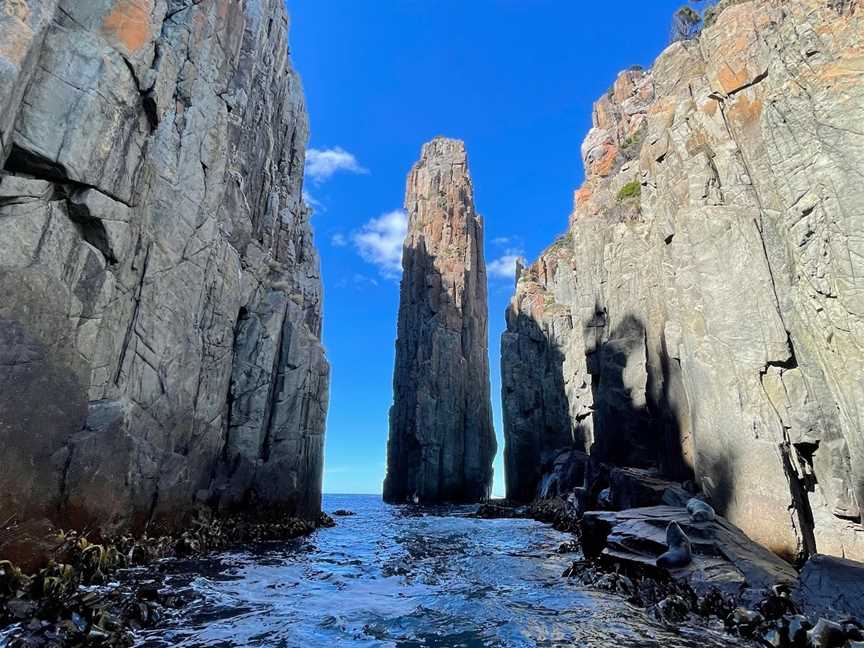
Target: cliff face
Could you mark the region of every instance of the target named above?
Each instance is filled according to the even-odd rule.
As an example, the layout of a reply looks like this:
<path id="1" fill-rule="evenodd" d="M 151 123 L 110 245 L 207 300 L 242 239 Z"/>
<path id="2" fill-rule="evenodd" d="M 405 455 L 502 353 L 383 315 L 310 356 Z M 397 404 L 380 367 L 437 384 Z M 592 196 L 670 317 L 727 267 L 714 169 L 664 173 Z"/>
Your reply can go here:
<path id="1" fill-rule="evenodd" d="M 424 502 L 447 501 L 477 501 L 489 497 L 492 481 L 492 462 L 497 448 L 492 424 L 488 362 L 486 277 L 481 219 L 475 212 L 464 143 L 438 137 L 423 147 L 422 155 L 408 177 L 405 205 L 408 215 L 408 230 L 403 250 L 403 266 L 394 375 L 394 404 L 391 410 L 387 476 L 384 485 L 384 498 L 389 501 L 406 501 L 415 497 Z"/>
<path id="2" fill-rule="evenodd" d="M 329 372 L 321 344 L 321 286 L 307 209 L 300 197 L 308 128 L 301 86 L 287 55 L 287 17 L 282 0 L 192 2 L 188 0 L 14 0 L 0 9 L 0 130 L 3 170 L 0 180 L 0 450 L 0 518 L 47 516 L 64 525 L 138 529 L 154 519 L 174 523 L 195 505 L 270 507 L 313 516 L 320 508 L 323 435 Z"/>
<path id="3" fill-rule="evenodd" d="M 554 449 L 573 446 L 590 451 L 598 461 L 653 468 L 681 480 L 693 476 L 717 508 L 757 541 L 786 556 L 819 552 L 864 560 L 861 508 L 864 498 L 864 170 L 864 12 L 853 3 L 761 0 L 730 4 L 697 40 L 671 45 L 648 71 L 627 70 L 595 105 L 593 127 L 582 148 L 587 180 L 577 193 L 568 232 L 519 275 L 501 344 L 508 495 L 525 500 L 534 496 L 544 458 Z"/>

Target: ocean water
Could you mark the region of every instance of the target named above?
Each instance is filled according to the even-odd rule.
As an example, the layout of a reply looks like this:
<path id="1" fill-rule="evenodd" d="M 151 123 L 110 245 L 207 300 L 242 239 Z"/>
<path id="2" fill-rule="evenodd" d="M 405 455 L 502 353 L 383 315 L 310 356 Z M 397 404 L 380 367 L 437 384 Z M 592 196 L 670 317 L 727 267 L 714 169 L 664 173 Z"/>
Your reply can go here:
<path id="1" fill-rule="evenodd" d="M 468 517 L 475 507 L 426 508 L 387 506 L 376 496 L 325 496 L 324 509 L 329 512 L 342 508 L 354 511 L 356 516 L 336 518 L 338 526 L 286 544 L 220 554 L 202 561 L 165 564 L 170 587 L 193 593 L 192 602 L 163 621 L 162 627 L 138 634 L 138 645 L 151 648 L 171 646 L 202 647 L 268 646 L 289 648 L 346 647 L 450 648 L 572 646 L 603 647 L 709 648 L 742 645 L 742 641 L 702 628 L 668 629 L 617 596 L 588 590 L 561 575 L 574 557 L 556 553 L 557 546 L 572 537 L 530 520 L 484 520 Z"/>

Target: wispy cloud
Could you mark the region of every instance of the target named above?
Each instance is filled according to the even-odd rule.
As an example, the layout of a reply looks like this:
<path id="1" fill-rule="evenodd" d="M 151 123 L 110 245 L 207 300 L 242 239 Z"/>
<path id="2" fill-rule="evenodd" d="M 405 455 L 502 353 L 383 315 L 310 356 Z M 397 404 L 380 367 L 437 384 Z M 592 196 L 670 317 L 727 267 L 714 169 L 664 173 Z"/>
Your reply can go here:
<path id="1" fill-rule="evenodd" d="M 348 277 L 343 277 L 337 282 L 336 287 L 343 288 L 350 286 L 355 289 L 360 290 L 371 287 L 377 287 L 379 284 L 378 280 L 373 277 L 368 276 L 361 273 L 356 273 Z"/>
<path id="2" fill-rule="evenodd" d="M 333 247 L 345 247 L 348 243 L 347 237 L 342 233 L 338 232 L 331 235 L 330 242 Z"/>
<path id="3" fill-rule="evenodd" d="M 351 237 L 360 256 L 367 262 L 376 266 L 383 277 L 394 279 L 401 275 L 401 267 L 402 249 L 407 230 L 407 214 L 402 210 L 393 210 L 369 221 Z"/>
<path id="4" fill-rule="evenodd" d="M 306 174 L 314 183 L 319 184 L 327 180 L 340 171 L 356 174 L 366 174 L 370 172 L 360 164 L 354 155 L 340 147 L 326 149 L 309 148 L 306 154 Z"/>
<path id="5" fill-rule="evenodd" d="M 516 264 L 521 261 L 524 265 L 524 259 L 522 251 L 518 249 L 508 249 L 499 257 L 490 261 L 487 265 L 487 275 L 493 278 L 515 280 Z"/>
<path id="6" fill-rule="evenodd" d="M 302 193 L 302 197 L 305 203 L 315 211 L 327 211 L 323 204 L 304 189 Z"/>
<path id="7" fill-rule="evenodd" d="M 492 245 L 499 247 L 503 247 L 508 245 L 512 243 L 515 237 L 501 236 L 503 237 L 496 237 L 491 240 Z"/>

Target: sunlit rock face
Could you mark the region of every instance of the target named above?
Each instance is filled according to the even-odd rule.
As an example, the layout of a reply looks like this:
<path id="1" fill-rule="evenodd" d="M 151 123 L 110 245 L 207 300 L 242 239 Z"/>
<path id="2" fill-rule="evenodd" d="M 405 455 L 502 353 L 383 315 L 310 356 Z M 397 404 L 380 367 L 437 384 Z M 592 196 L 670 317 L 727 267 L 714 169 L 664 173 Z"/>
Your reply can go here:
<path id="1" fill-rule="evenodd" d="M 450 501 L 473 502 L 489 497 L 492 481 L 492 462 L 497 448 L 491 418 L 487 331 L 487 292 L 482 223 L 474 208 L 473 195 L 464 143 L 439 137 L 426 145 L 408 178 L 405 205 L 408 216 L 408 230 L 403 250 L 403 265 L 394 376 L 394 403 L 390 413 L 387 477 L 384 484 L 384 497 L 389 501 Z"/>
<path id="2" fill-rule="evenodd" d="M 46 516 L 63 524 L 117 530 L 160 521 L 175 525 L 195 506 L 275 508 L 310 516 L 319 511 L 324 427 L 329 371 L 321 345 L 321 286 L 307 209 L 301 197 L 308 128 L 302 89 L 288 58 L 286 12 L 282 0 L 192 2 L 187 0 L 16 0 L 0 8 L 0 224 L 0 518 Z"/>
<path id="3" fill-rule="evenodd" d="M 501 345 L 508 495 L 522 500 L 534 497 L 546 456 L 564 446 L 587 450 L 599 461 L 656 469 L 680 480 L 693 476 L 717 509 L 756 540 L 787 558 L 815 552 L 864 559 L 861 507 L 864 502 L 864 154 L 864 13 L 853 3 L 756 1 L 729 4 L 697 40 L 670 45 L 649 71 L 627 70 L 594 106 L 594 125 L 582 148 L 587 180 L 576 194 L 568 231 L 519 276 Z"/>

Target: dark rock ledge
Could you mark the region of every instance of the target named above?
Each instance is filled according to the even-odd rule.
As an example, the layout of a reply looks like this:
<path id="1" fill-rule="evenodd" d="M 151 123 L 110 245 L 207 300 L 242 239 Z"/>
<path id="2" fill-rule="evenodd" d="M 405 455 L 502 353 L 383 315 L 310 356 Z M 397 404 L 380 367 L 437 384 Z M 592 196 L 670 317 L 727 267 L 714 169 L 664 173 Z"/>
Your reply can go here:
<path id="1" fill-rule="evenodd" d="M 530 504 L 495 499 L 480 506 L 476 515 L 483 518 L 515 517 L 535 519 L 574 534 L 579 542 L 563 544 L 559 551 L 578 555 L 563 576 L 577 579 L 587 587 L 618 593 L 633 604 L 648 608 L 663 624 L 704 623 L 724 626 L 727 631 L 764 646 L 783 647 L 858 648 L 864 640 L 864 564 L 821 555 L 812 556 L 799 570 L 750 538 L 720 515 L 708 522 L 692 522 L 685 505 L 692 496 L 692 485 L 667 481 L 646 470 L 595 465 L 584 454 L 575 453 L 584 465 L 574 470 L 572 451 L 565 461 L 553 463 L 553 473 L 541 479 L 540 497 Z M 657 567 L 656 560 L 666 549 L 666 527 L 672 522 L 679 524 L 691 542 L 693 561 L 684 568 L 669 570 Z"/>

